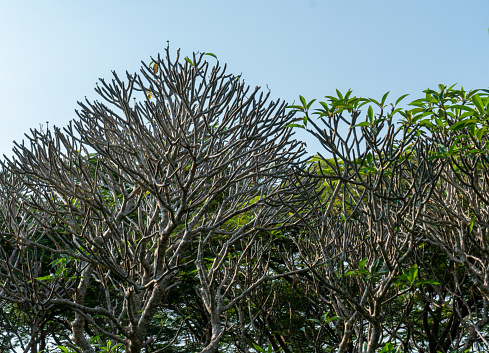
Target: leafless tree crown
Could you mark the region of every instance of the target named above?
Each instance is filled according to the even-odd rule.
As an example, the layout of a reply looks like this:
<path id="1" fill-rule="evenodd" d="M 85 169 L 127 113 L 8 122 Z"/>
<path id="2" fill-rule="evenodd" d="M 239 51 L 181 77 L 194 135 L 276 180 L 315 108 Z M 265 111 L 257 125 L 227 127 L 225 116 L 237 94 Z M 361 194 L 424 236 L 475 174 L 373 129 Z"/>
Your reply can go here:
<path id="1" fill-rule="evenodd" d="M 27 145 L 16 145 L 14 158 L 2 163 L 1 202 L 2 235 L 9 245 L 2 250 L 0 298 L 31 307 L 41 322 L 43 310 L 61 308 L 72 313 L 71 338 L 56 337 L 77 351 L 95 352 L 88 338 L 89 333 L 101 334 L 124 346 L 128 352 L 138 352 L 152 343 L 149 333 L 155 314 L 169 306 L 168 293 L 181 282 L 179 273 L 195 268 L 200 286 L 198 291 L 209 318 L 208 334 L 202 334 L 203 352 L 215 351 L 226 326 L 226 313 L 252 289 L 268 278 L 267 267 L 256 268 L 251 277 L 244 279 L 240 273 L 248 264 L 251 254 L 259 260 L 267 251 L 267 242 L 257 251 L 253 241 L 262 229 L 272 228 L 283 221 L 283 207 L 265 207 L 288 192 L 280 188 L 283 179 L 304 152 L 301 145 L 291 139 L 291 113 L 284 113 L 284 103 L 272 102 L 257 88 L 252 90 L 237 76 L 229 75 L 219 64 L 211 66 L 200 53 L 181 62 L 179 55 L 173 61 L 167 51 L 165 58 L 159 57 L 149 66 L 144 64 L 140 74 L 128 74 L 125 82 L 116 75 L 109 83 L 102 79 L 96 90 L 104 101 L 80 103 L 79 119 L 62 130 L 32 131 Z M 98 302 L 86 300 L 97 291 Z M 241 256 L 229 256 L 239 248 Z"/>

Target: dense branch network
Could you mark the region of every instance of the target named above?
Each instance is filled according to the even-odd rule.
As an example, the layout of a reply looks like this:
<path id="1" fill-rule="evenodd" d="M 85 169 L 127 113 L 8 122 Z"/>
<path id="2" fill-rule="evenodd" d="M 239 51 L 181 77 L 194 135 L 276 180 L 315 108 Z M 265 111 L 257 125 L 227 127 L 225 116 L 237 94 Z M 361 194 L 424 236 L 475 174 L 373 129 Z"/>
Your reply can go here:
<path id="1" fill-rule="evenodd" d="M 168 50 L 136 74 L 127 73 L 124 80 L 114 73 L 112 81 L 101 80 L 96 89 L 102 100 L 81 102 L 78 118 L 62 129 L 32 130 L 25 143 L 15 145 L 13 158 L 1 160 L 0 183 L 0 328 L 0 346 L 32 352 L 52 350 L 55 345 L 72 352 L 121 351 L 132 352 L 247 352 L 444 352 L 487 350 L 489 329 L 488 183 L 487 124 L 489 101 L 486 91 L 466 91 L 440 86 L 440 91 L 425 90 L 426 97 L 412 102 L 413 109 L 387 108 L 386 95 L 379 101 L 338 94 L 310 113 L 311 101 L 291 106 L 272 100 L 258 88 L 253 90 L 218 64 L 211 65 L 204 54 L 194 54 L 192 58 L 171 58 Z M 306 158 L 303 144 L 293 139 L 292 127 L 302 127 L 324 147 L 315 156 Z M 362 121 L 362 107 L 368 112 Z"/>

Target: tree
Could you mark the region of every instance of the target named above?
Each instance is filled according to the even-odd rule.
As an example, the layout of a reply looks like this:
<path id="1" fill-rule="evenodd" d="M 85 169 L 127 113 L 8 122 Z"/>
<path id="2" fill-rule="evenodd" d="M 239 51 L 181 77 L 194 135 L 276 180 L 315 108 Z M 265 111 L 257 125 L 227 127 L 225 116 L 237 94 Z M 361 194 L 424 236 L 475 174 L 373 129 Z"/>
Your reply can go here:
<path id="1" fill-rule="evenodd" d="M 155 343 L 154 320 L 161 311 L 175 320 L 179 313 L 172 310 L 170 294 L 190 273 L 198 278 L 196 292 L 203 306 L 209 332 L 200 335 L 203 352 L 216 352 L 221 338 L 229 327 L 229 312 L 249 293 L 261 284 L 276 277 L 264 261 L 272 243 L 263 241 L 258 248 L 260 233 L 280 226 L 288 216 L 284 206 L 277 203 L 278 198 L 288 200 L 290 189 L 281 184 L 304 151 L 301 145 L 290 137 L 292 113 L 284 114 L 285 103 L 271 102 L 258 88 L 251 90 L 236 76 L 226 74 L 219 64 L 211 66 L 200 53 L 180 63 L 179 54 L 173 62 L 167 48 L 166 57 L 159 57 L 149 66 L 144 64 L 140 75 L 127 73 L 127 81 L 123 81 L 115 74 L 111 83 L 103 81 L 96 89 L 105 102 L 80 102 L 79 119 L 65 128 L 31 132 L 29 145 L 16 145 L 14 158 L 2 162 L 2 236 L 10 250 L 3 250 L 0 265 L 1 299 L 38 308 L 57 308 L 68 311 L 72 336 L 64 345 L 78 352 L 96 352 L 91 337 L 102 335 L 104 342 L 113 342 L 133 353 L 148 347 L 162 348 L 173 341 Z M 244 273 L 251 266 L 255 272 Z"/>
<path id="2" fill-rule="evenodd" d="M 385 305 L 400 295 L 395 289 L 395 283 L 417 244 L 415 231 L 420 207 L 427 199 L 434 175 L 429 165 L 425 164 L 426 155 L 420 147 L 410 147 L 416 139 L 416 130 L 403 127 L 396 129 L 393 117 L 396 107 L 387 110 L 384 105 L 385 97 L 379 105 L 380 111 L 376 117 L 370 105 L 366 122 L 359 122 L 360 108 L 371 101 L 350 96 L 350 90 L 345 96 L 331 97 L 329 104 L 323 102 L 318 119 L 326 129 L 322 128 L 308 116 L 307 104 L 304 108 L 308 123 L 314 130 L 309 130 L 321 143 L 331 158 L 319 157 L 309 172 L 309 177 L 318 179 L 322 185 L 321 193 L 328 189 L 326 195 L 319 194 L 308 199 L 309 212 L 296 214 L 308 227 L 307 235 L 299 243 L 305 263 L 313 262 L 319 259 L 326 262 L 325 266 L 312 270 L 314 277 L 303 279 L 316 289 L 329 309 L 324 311 L 337 319 L 330 321 L 339 352 L 357 351 L 376 352 L 383 339 L 386 311 Z M 347 132 L 344 136 L 337 133 L 343 123 Z M 351 118 L 346 118 L 344 113 L 349 113 Z M 299 186 L 299 192 L 304 192 Z"/>
<path id="3" fill-rule="evenodd" d="M 79 119 L 62 129 L 32 130 L 27 144 L 16 144 L 14 158 L 0 161 L 0 322 L 0 343 L 32 352 L 49 351 L 53 342 L 66 352 L 218 352 L 418 352 L 476 352 L 487 350 L 489 333 L 488 180 L 488 90 L 466 91 L 440 85 L 439 91 L 427 90 L 405 110 L 397 107 L 405 95 L 389 106 L 386 93 L 381 100 L 353 97 L 351 92 L 328 97 L 317 110 L 304 98 L 287 113 L 283 102 L 268 102 L 268 95 L 246 87 L 239 76 L 228 75 L 218 62 L 213 66 L 204 60 L 206 53 L 172 60 L 168 52 L 123 81 L 117 76 L 95 88 L 104 101 L 80 103 Z M 307 159 L 302 144 L 292 139 L 294 127 L 306 129 L 324 150 Z"/>
<path id="4" fill-rule="evenodd" d="M 296 174 L 295 181 L 299 193 L 304 194 L 300 181 L 308 178 L 319 179 L 317 193 L 311 194 L 303 211 L 295 213 L 307 230 L 297 241 L 304 264 L 326 260 L 326 266 L 311 269 L 311 274 L 295 276 L 304 288 L 315 288 L 305 296 L 318 313 L 310 328 L 316 350 L 327 349 L 340 352 L 368 352 L 401 350 L 407 352 L 426 349 L 430 352 L 466 351 L 478 347 L 487 347 L 487 301 L 484 277 L 486 270 L 484 237 L 486 200 L 485 163 L 488 148 L 485 143 L 487 96 L 479 97 L 475 91 L 466 92 L 440 86 L 440 91 L 426 90 L 426 98 L 412 102 L 413 109 L 403 110 L 395 107 L 402 97 L 387 112 L 385 102 L 387 94 L 380 100 L 350 97 L 351 92 L 328 98 L 315 112 L 317 121 L 308 113 L 312 103 L 301 97 L 302 104 L 290 107 L 305 114 L 301 127 L 306 129 L 318 139 L 328 154 L 328 159 L 320 154 L 312 159 L 311 169 Z M 358 121 L 361 107 L 369 104 L 365 121 Z M 395 113 L 402 115 L 403 119 L 396 121 Z M 373 106 L 381 110 L 375 114 Z M 479 232 L 472 233 L 476 226 Z"/>
<path id="5" fill-rule="evenodd" d="M 457 286 L 450 291 L 457 303 L 452 306 L 458 315 L 457 324 L 463 326 L 467 332 L 462 349 L 469 349 L 476 342 L 482 342 L 488 347 L 487 334 L 483 334 L 483 330 L 489 322 L 489 314 L 487 310 L 489 302 L 489 259 L 487 251 L 487 233 L 489 200 L 487 196 L 488 168 L 488 127 L 487 123 L 489 99 L 487 90 L 478 90 L 466 91 L 440 85 L 439 91 L 425 90 L 426 97 L 413 102 L 413 118 L 419 120 L 419 125 L 427 131 L 425 139 L 429 142 L 431 158 L 435 159 L 442 167 L 440 176 L 434 188 L 431 200 L 422 210 L 423 227 L 425 232 L 426 241 L 440 249 L 453 265 L 454 281 Z"/>

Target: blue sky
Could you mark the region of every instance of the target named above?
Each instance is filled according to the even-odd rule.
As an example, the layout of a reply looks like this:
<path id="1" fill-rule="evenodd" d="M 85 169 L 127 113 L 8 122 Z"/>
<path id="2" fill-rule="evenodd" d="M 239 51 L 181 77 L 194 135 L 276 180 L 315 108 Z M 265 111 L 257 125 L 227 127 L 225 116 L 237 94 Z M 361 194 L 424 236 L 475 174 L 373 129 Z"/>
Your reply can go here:
<path id="1" fill-rule="evenodd" d="M 300 94 L 309 99 L 331 95 L 338 89 L 343 92 L 350 88 L 356 96 L 379 98 L 388 90 L 392 100 L 406 92 L 417 98 L 425 88 L 436 88 L 438 83 L 450 84 L 457 83 L 469 89 L 489 87 L 489 0 L 443 1 L 352 0 L 348 1 L 310 0 L 246 0 L 128 1 L 120 0 L 50 1 L 0 0 L 0 122 L 0 154 L 11 155 L 12 140 L 21 141 L 25 132 L 49 121 L 50 125 L 65 126 L 75 115 L 78 100 L 97 98 L 93 89 L 98 78 L 111 78 L 111 69 L 119 73 L 139 70 L 141 59 L 149 63 L 151 56 L 163 51 L 169 40 L 172 50 L 180 48 L 184 57 L 195 51 L 212 52 L 218 56 L 221 63 L 227 63 L 229 72 L 241 75 L 250 86 L 270 87 L 273 99 L 280 98 L 292 103 Z M 312 154 L 320 147 L 309 143 L 309 149 Z M 298 138 L 307 140 L 307 136 L 299 133 Z"/>

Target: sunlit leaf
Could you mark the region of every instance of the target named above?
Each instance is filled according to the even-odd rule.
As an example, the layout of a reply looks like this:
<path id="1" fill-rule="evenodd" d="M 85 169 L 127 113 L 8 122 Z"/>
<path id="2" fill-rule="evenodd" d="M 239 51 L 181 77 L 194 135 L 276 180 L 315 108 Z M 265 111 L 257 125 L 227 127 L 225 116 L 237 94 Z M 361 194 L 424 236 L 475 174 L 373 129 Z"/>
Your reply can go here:
<path id="1" fill-rule="evenodd" d="M 474 104 L 477 108 L 480 114 L 483 114 L 484 112 L 484 106 L 481 97 L 477 94 L 475 94 L 472 98 L 472 100 Z"/>
<path id="2" fill-rule="evenodd" d="M 370 106 L 369 105 L 368 112 L 368 116 L 371 123 L 373 123 L 374 114 L 373 112 L 373 108 Z"/>
<path id="3" fill-rule="evenodd" d="M 288 127 L 293 127 L 291 128 L 295 127 L 304 128 L 304 125 L 296 124 L 289 124 L 285 126 Z"/>
<path id="4" fill-rule="evenodd" d="M 362 259 L 359 263 L 359 264 L 358 268 L 360 269 L 364 269 L 367 261 L 367 258 Z"/>
<path id="5" fill-rule="evenodd" d="M 415 263 L 414 266 L 413 264 L 409 270 L 409 277 L 411 282 L 414 282 L 416 280 L 418 273 L 418 267 Z"/>
<path id="6" fill-rule="evenodd" d="M 396 100 L 396 101 L 394 105 L 397 106 L 397 104 L 403 100 L 403 99 L 409 95 L 410 94 L 405 94 L 401 96 Z"/>
<path id="7" fill-rule="evenodd" d="M 309 109 L 312 104 L 317 100 L 315 99 L 312 100 L 308 103 L 306 108 Z"/>
<path id="8" fill-rule="evenodd" d="M 386 102 L 387 96 L 388 96 L 390 92 L 386 92 L 382 98 L 381 102 L 381 106 L 384 106 L 385 100 Z"/>
<path id="9" fill-rule="evenodd" d="M 362 122 L 353 126 L 355 127 L 359 127 L 363 126 L 366 127 L 370 126 L 370 123 L 368 122 Z"/>
<path id="10" fill-rule="evenodd" d="M 254 343 L 253 344 L 254 347 L 258 352 L 265 353 L 267 352 L 261 347 Z"/>
<path id="11" fill-rule="evenodd" d="M 469 120 L 465 120 L 459 121 L 451 126 L 449 129 L 449 130 L 453 131 L 457 131 L 462 129 L 466 127 L 468 125 L 477 122 L 477 120 L 475 119 L 467 119 Z"/>

